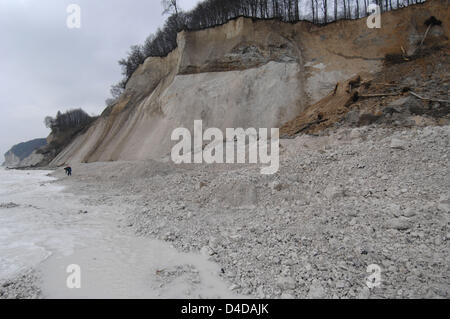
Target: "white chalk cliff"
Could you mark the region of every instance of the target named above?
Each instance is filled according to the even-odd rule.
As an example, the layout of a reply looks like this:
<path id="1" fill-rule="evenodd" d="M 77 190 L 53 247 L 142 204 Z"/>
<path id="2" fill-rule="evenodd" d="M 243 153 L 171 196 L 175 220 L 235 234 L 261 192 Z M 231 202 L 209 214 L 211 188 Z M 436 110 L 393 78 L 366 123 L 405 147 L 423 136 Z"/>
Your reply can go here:
<path id="1" fill-rule="evenodd" d="M 426 29 L 424 21 L 432 15 L 445 22 L 430 35 L 441 41 L 448 41 L 449 1 L 436 0 L 383 14 L 381 29 L 368 29 L 365 19 L 335 22 L 325 26 L 317 26 L 308 22 L 286 23 L 273 20 L 260 21 L 241 17 L 217 27 L 198 31 L 182 32 L 178 34 L 178 47 L 166 57 L 150 57 L 141 65 L 128 82 L 125 92 L 116 105 L 105 110 L 101 117 L 83 134 L 79 136 L 53 160 L 52 165 L 62 165 L 66 163 L 127 160 L 157 159 L 167 155 L 174 144 L 170 139 L 173 129 L 180 127 L 193 128 L 194 120 L 203 120 L 203 127 L 216 127 L 224 130 L 228 127 L 279 127 L 296 116 L 312 103 L 321 99 L 333 89 L 338 81 L 343 81 L 357 74 L 369 74 L 380 70 L 386 54 L 399 53 L 402 48 L 410 53 L 415 50 Z"/>

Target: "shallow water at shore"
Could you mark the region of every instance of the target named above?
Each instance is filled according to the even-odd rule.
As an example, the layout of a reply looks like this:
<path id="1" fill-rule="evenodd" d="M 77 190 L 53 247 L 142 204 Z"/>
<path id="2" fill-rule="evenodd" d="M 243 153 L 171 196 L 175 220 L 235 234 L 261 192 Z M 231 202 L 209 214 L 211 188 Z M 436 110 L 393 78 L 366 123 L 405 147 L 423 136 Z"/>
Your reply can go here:
<path id="1" fill-rule="evenodd" d="M 41 276 L 41 289 L 44 297 L 51 298 L 230 298 L 234 296 L 219 276 L 219 267 L 202 255 L 181 253 L 165 242 L 137 237 L 128 229 L 120 226 L 120 221 L 124 218 L 127 207 L 118 203 L 113 207 L 99 204 L 94 206 L 83 204 L 85 198 L 63 191 L 64 187 L 54 183 L 54 178 L 47 176 L 48 171 L 28 171 L 0 170 L 0 189 L 0 276 L 0 280 L 10 279 L 27 269 L 36 269 Z M 67 280 L 70 275 L 67 271 L 68 265 L 78 265 L 81 271 L 80 278 L 81 288 L 68 288 Z M 89 198 L 91 204 L 97 195 L 93 194 Z"/>
<path id="2" fill-rule="evenodd" d="M 62 187 L 46 183 L 54 179 L 47 176 L 48 171 L 30 171 L 8 170 L 0 169 L 0 177 L 0 219 L 0 280 L 8 279 L 27 269 L 35 266 L 51 255 L 51 245 L 44 244 L 48 238 L 48 227 L 53 228 L 51 224 L 62 222 L 61 217 L 53 213 L 50 221 L 49 216 L 49 211 L 42 208 L 48 205 L 47 198 L 58 194 Z M 68 237 L 66 237 L 66 244 L 59 243 L 68 247 Z"/>

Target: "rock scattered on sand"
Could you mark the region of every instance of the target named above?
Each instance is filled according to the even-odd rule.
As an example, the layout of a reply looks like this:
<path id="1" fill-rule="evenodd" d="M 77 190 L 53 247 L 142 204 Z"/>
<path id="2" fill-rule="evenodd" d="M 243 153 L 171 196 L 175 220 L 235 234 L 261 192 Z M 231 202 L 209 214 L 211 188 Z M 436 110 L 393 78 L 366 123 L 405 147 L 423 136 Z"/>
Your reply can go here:
<path id="1" fill-rule="evenodd" d="M 391 141 L 390 147 L 393 149 L 398 149 L 402 150 L 405 149 L 406 145 L 406 142 L 403 140 L 397 138 L 393 138 Z"/>
<path id="2" fill-rule="evenodd" d="M 0 208 L 7 209 L 19 207 L 20 205 L 17 204 L 12 202 L 8 202 L 10 203 L 2 203 L 0 204 Z"/>
<path id="3" fill-rule="evenodd" d="M 387 221 L 386 226 L 388 228 L 399 230 L 406 230 L 410 228 L 411 228 L 411 223 L 409 219 L 405 217 L 401 217 L 397 218 L 394 218 Z"/>
<path id="4" fill-rule="evenodd" d="M 27 271 L 12 279 L 4 281 L 0 281 L 0 299 L 39 299 L 44 298 L 38 284 L 39 280 L 38 275 L 33 271 Z"/>

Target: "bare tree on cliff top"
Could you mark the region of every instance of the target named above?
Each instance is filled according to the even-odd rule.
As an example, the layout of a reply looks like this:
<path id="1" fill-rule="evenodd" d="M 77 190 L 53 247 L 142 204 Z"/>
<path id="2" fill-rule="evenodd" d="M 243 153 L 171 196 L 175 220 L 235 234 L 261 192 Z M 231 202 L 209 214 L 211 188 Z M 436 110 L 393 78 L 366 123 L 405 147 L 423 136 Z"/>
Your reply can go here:
<path id="1" fill-rule="evenodd" d="M 179 11 L 178 1 L 176 0 L 162 0 L 162 4 L 164 9 L 163 14 L 173 14 L 178 15 Z"/>

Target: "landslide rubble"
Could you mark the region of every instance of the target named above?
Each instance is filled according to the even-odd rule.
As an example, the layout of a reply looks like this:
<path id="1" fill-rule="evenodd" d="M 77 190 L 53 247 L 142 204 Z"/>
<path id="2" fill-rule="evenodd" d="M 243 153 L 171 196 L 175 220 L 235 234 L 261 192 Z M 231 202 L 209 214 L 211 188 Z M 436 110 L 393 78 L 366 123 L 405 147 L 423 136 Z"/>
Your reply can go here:
<path id="1" fill-rule="evenodd" d="M 405 128 L 393 128 L 371 125 L 358 128 L 341 128 L 317 135 L 302 135 L 292 139 L 281 140 L 281 164 L 279 172 L 272 176 L 261 175 L 258 167 L 248 165 L 226 166 L 190 165 L 180 166 L 152 161 L 83 164 L 74 167 L 75 175 L 70 183 L 89 198 L 92 204 L 113 206 L 118 201 L 129 204 L 130 219 L 123 221 L 123 227 L 133 227 L 139 235 L 168 241 L 180 250 L 201 252 L 220 265 L 223 278 L 236 293 L 261 298 L 449 298 L 449 264 L 450 171 L 448 163 L 450 146 L 450 126 L 436 126 Z M 382 286 L 371 289 L 366 286 L 367 266 L 376 263 L 381 269 Z"/>

